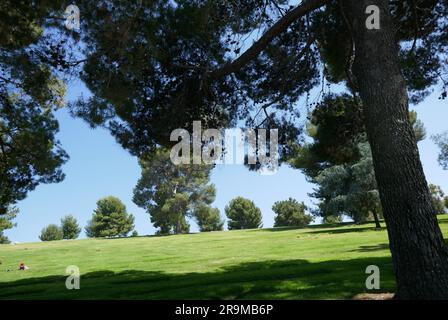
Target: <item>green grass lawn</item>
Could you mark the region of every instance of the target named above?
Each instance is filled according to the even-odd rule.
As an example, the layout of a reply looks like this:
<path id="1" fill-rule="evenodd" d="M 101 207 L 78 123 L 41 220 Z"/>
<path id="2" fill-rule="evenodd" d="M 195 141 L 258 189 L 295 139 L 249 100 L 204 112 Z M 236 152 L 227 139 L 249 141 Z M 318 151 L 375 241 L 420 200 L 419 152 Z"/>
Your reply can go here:
<path id="1" fill-rule="evenodd" d="M 349 299 L 357 294 L 365 292 L 366 266 L 373 264 L 379 266 L 381 271 L 381 292 L 394 292 L 394 281 L 386 231 L 375 231 L 372 224 L 361 225 L 317 226 L 304 229 L 274 229 L 231 231 L 160 237 L 145 237 L 118 239 L 95 239 L 9 245 L 0 245 L 0 299 L 248 299 Z M 67 290 L 65 286 L 67 265 L 77 265 L 81 272 L 81 290 Z M 439 218 L 444 234 L 448 234 L 448 216 Z M 22 260 L 31 269 L 24 271 L 16 270 Z"/>

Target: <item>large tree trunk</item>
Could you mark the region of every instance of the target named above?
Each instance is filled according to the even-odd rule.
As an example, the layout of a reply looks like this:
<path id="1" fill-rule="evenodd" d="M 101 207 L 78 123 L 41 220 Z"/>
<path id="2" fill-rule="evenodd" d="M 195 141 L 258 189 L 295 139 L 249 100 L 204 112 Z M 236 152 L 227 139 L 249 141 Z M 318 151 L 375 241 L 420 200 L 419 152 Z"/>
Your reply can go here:
<path id="1" fill-rule="evenodd" d="M 405 82 L 401 72 L 398 55 L 399 49 L 394 35 L 395 29 L 389 13 L 388 0 L 342 0 L 343 9 L 351 26 L 354 39 L 356 55 L 353 70 L 363 104 L 369 141 L 372 149 L 375 172 L 388 231 L 393 262 L 397 283 L 396 297 L 403 299 L 448 299 L 448 253 L 438 224 L 421 163 L 414 133 L 409 120 L 408 99 Z M 380 30 L 368 30 L 366 26 L 366 9 L 370 4 L 380 7 Z"/>

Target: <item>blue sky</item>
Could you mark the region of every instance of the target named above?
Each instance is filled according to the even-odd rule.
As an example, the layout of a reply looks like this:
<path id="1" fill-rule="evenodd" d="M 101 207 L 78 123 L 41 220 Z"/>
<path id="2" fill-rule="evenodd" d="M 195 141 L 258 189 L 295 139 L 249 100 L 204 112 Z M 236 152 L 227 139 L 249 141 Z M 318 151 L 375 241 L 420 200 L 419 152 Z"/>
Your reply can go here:
<path id="1" fill-rule="evenodd" d="M 134 215 L 136 228 L 140 235 L 152 234 L 156 231 L 151 224 L 148 214 L 132 202 L 133 189 L 140 175 L 140 169 L 136 158 L 129 155 L 106 130 L 89 128 L 82 120 L 72 118 L 64 108 L 57 112 L 57 117 L 60 123 L 60 131 L 58 138 L 71 158 L 63 168 L 67 178 L 61 183 L 39 186 L 17 205 L 21 212 L 15 220 L 18 226 L 5 232 L 12 241 L 22 242 L 39 241 L 38 236 L 42 228 L 51 223 L 58 223 L 64 215 L 71 214 L 77 218 L 80 225 L 85 226 L 96 206 L 96 202 L 99 198 L 110 195 L 117 196 L 126 204 L 128 211 Z M 277 174 L 270 176 L 264 176 L 237 165 L 218 166 L 213 172 L 211 182 L 217 186 L 217 196 L 214 205 L 219 208 L 224 218 L 224 206 L 236 196 L 243 196 L 254 201 L 262 211 L 264 227 L 273 226 L 274 217 L 271 208 L 274 202 L 292 197 L 309 205 L 313 205 L 313 199 L 308 198 L 308 193 L 312 191 L 313 186 L 307 182 L 303 174 L 286 166 L 282 166 Z M 448 109 L 447 102 L 438 100 L 435 93 L 423 103 L 413 108 L 417 111 L 428 132 L 428 138 L 419 144 L 423 164 L 428 181 L 440 185 L 448 193 L 448 171 L 444 171 L 437 163 L 438 150 L 429 137 L 434 134 L 447 130 Z M 75 99 L 79 94 L 88 95 L 88 91 L 78 83 L 72 83 L 69 87 L 68 100 Z M 198 231 L 196 226 L 193 222 L 191 231 Z M 80 237 L 85 237 L 84 230 Z"/>

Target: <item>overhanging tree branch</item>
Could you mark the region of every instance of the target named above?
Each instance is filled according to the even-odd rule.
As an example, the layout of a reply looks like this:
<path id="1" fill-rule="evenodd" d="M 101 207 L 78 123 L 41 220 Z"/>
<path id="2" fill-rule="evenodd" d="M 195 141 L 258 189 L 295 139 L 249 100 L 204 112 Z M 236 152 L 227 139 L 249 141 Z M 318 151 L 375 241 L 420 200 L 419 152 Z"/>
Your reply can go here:
<path id="1" fill-rule="evenodd" d="M 278 21 L 257 41 L 247 50 L 240 56 L 232 62 L 212 72 L 211 74 L 213 78 L 219 78 L 238 71 L 249 62 L 258 56 L 275 37 L 286 30 L 293 22 L 314 10 L 315 10 L 327 4 L 330 0 L 304 0 L 301 4 L 286 14 Z"/>

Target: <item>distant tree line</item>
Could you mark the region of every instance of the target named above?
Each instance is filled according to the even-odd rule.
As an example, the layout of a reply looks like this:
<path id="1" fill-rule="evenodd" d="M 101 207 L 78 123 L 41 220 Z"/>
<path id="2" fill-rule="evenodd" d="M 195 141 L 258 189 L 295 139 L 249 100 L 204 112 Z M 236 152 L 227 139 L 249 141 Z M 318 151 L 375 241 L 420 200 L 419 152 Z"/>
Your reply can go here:
<path id="1" fill-rule="evenodd" d="M 89 220 L 85 229 L 86 235 L 89 237 L 109 237 L 126 237 L 134 228 L 134 216 L 127 213 L 125 205 L 118 198 L 111 196 L 100 199 L 97 203 L 97 207 L 94 211 L 91 220 Z M 39 238 L 43 241 L 50 241 L 66 239 L 75 239 L 79 236 L 81 229 L 75 217 L 68 215 L 61 219 L 61 225 L 51 224 L 42 229 L 41 233 Z M 139 234 L 134 230 L 131 236 L 136 236 Z"/>
<path id="2" fill-rule="evenodd" d="M 151 220 L 156 221 L 156 219 L 169 217 L 171 219 L 169 223 L 170 228 L 163 229 L 164 224 L 158 224 L 159 228 L 157 234 L 161 235 L 185 233 L 189 231 L 189 226 L 186 220 L 185 212 L 186 208 L 194 207 L 194 217 L 201 232 L 219 231 L 223 230 L 225 221 L 221 217 L 219 209 L 209 207 L 210 198 L 204 202 L 199 201 L 197 196 L 193 197 L 194 202 L 184 194 L 175 194 L 168 205 L 164 204 L 160 213 L 161 217 L 157 216 Z M 121 200 L 113 196 L 109 196 L 99 200 L 92 216 L 84 230 L 88 238 L 102 238 L 127 237 L 130 232 L 132 237 L 139 236 L 134 227 L 134 216 L 127 213 L 126 207 Z M 248 229 L 254 229 L 263 227 L 261 210 L 251 200 L 241 197 L 237 197 L 229 202 L 225 209 L 225 213 L 228 219 L 227 224 L 229 230 Z M 276 202 L 271 209 L 276 213 L 274 227 L 304 227 L 314 220 L 311 216 L 306 213 L 307 208 L 304 203 L 299 203 L 296 199 L 289 198 L 288 200 Z M 43 228 L 39 237 L 43 241 L 50 241 L 66 239 L 77 239 L 81 230 L 75 217 L 68 215 L 61 219 L 61 225 L 51 224 Z"/>

